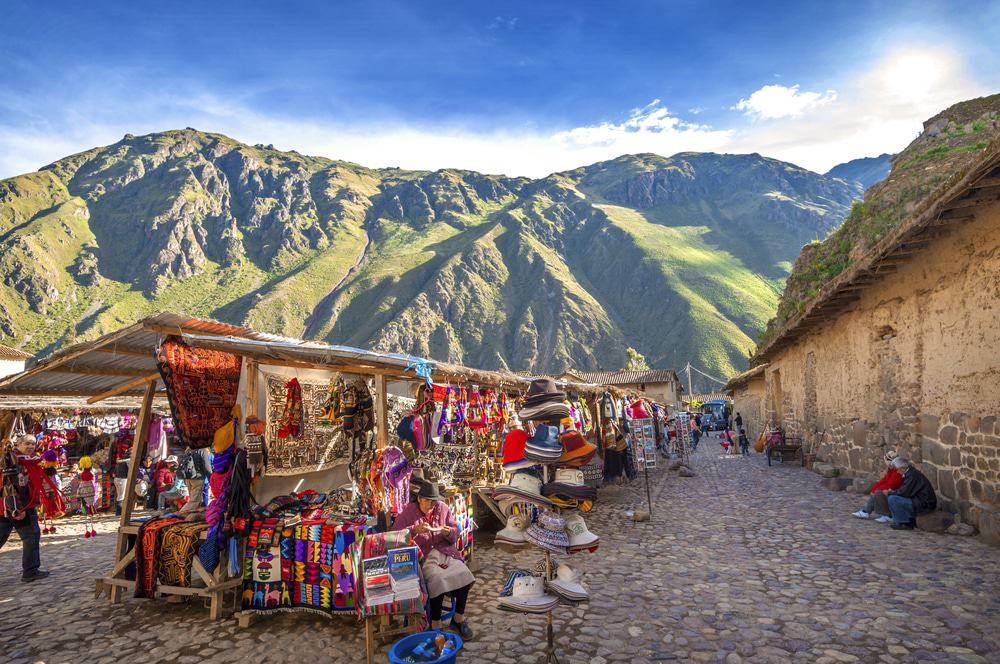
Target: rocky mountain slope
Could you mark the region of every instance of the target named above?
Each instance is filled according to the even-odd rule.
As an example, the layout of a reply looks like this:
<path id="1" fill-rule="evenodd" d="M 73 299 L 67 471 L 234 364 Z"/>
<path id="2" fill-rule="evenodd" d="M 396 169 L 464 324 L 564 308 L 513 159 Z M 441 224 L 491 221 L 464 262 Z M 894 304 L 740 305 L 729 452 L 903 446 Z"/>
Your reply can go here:
<path id="1" fill-rule="evenodd" d="M 850 182 L 859 182 L 865 190 L 886 178 L 891 168 L 893 155 L 885 153 L 876 157 L 868 157 L 856 159 L 837 165 L 825 174 L 829 177 L 840 178 Z"/>
<path id="2" fill-rule="evenodd" d="M 262 330 L 358 346 L 408 352 L 480 366 L 542 371 L 621 367 L 627 345 L 637 348 L 653 366 L 681 366 L 688 361 L 724 376 L 745 366 L 748 351 L 775 309 L 781 285 L 801 245 L 825 236 L 841 222 L 862 187 L 757 155 L 680 154 L 667 158 L 651 154 L 631 155 L 535 180 L 452 170 L 426 172 L 379 169 L 240 143 L 221 135 L 186 129 L 123 139 L 116 144 L 67 157 L 39 171 L 0 181 L 0 314 L 0 341 L 41 353 L 72 340 L 92 337 L 163 309 L 247 324 Z"/>

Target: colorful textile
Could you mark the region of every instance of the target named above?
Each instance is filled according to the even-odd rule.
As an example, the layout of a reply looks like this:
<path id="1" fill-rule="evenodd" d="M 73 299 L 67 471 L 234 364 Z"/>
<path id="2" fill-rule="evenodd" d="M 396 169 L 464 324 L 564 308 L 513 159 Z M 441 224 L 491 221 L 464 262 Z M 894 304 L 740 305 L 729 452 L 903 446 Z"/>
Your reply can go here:
<path id="1" fill-rule="evenodd" d="M 163 517 L 150 520 L 140 526 L 135 546 L 136 557 L 136 569 L 135 598 L 154 598 L 157 580 L 159 576 L 161 557 L 161 547 L 163 531 L 168 527 L 183 520 L 176 517 Z"/>
<path id="2" fill-rule="evenodd" d="M 236 402 L 242 363 L 242 357 L 230 353 L 191 347 L 176 337 L 168 337 L 161 345 L 157 354 L 157 366 L 167 390 L 177 436 L 181 447 L 203 448 L 212 444 L 215 431 L 232 419 L 231 411 Z"/>
<path id="3" fill-rule="evenodd" d="M 298 436 L 281 438 L 282 418 L 287 400 L 287 376 L 264 374 L 264 383 L 266 391 L 266 419 L 265 440 L 267 464 L 265 475 L 297 475 L 308 472 L 315 472 L 347 461 L 350 457 L 350 446 L 347 438 L 339 425 L 333 423 L 327 418 L 328 412 L 324 410 L 327 404 L 328 385 L 318 382 L 300 381 L 302 415 L 301 430 Z"/>
<path id="4" fill-rule="evenodd" d="M 296 438 L 301 435 L 303 428 L 303 415 L 302 390 L 297 378 L 292 378 L 285 384 L 285 404 L 279 420 L 279 429 L 276 436 L 280 439 Z"/>
<path id="5" fill-rule="evenodd" d="M 275 519 L 255 520 L 249 539 L 244 561 L 244 576 L 242 600 L 243 611 L 264 612 L 276 610 L 306 610 L 327 614 L 355 611 L 355 585 L 353 560 L 347 553 L 357 539 L 369 531 L 367 527 L 348 524 L 303 523 L 285 530 L 278 544 L 274 545 L 271 535 L 275 529 Z"/>
<path id="6" fill-rule="evenodd" d="M 209 524 L 184 522 L 164 528 L 162 537 L 160 557 L 160 564 L 159 581 L 166 585 L 186 587 L 190 585 L 191 575 L 191 567 L 197 544 L 203 531 L 207 530 Z"/>

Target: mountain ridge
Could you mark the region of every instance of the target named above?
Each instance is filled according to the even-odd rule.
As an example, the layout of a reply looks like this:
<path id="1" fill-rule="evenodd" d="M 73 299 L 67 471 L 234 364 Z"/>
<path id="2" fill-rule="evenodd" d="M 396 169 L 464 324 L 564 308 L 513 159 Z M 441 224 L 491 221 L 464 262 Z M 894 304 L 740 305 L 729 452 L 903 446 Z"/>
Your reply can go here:
<path id="1" fill-rule="evenodd" d="M 745 365 L 747 352 L 773 311 L 787 270 L 803 244 L 826 236 L 842 219 L 861 187 L 761 156 L 694 153 L 628 155 L 535 179 L 483 174 L 463 169 L 427 171 L 370 168 L 349 162 L 243 144 L 224 135 L 186 129 L 136 136 L 69 156 L 30 173 L 0 181 L 0 331 L 19 346 L 44 352 L 72 340 L 94 336 L 163 308 L 209 316 L 273 332 L 424 355 L 491 368 L 504 362 L 514 369 L 545 371 L 623 366 L 626 346 L 636 346 L 654 365 L 680 365 L 689 360 L 722 374 Z"/>

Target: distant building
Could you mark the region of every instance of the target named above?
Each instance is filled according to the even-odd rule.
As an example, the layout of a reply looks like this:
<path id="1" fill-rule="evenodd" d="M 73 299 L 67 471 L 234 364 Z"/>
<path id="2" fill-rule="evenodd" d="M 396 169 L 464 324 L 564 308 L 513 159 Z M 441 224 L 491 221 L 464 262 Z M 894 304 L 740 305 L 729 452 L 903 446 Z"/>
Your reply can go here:
<path id="1" fill-rule="evenodd" d="M 677 373 L 672 369 L 651 369 L 649 370 L 589 371 L 567 371 L 560 375 L 559 379 L 619 387 L 624 390 L 642 393 L 650 399 L 673 408 L 681 408 L 680 383 Z"/>
<path id="2" fill-rule="evenodd" d="M 15 374 L 24 371 L 27 360 L 31 359 L 32 355 L 14 348 L 0 344 L 0 378 Z"/>

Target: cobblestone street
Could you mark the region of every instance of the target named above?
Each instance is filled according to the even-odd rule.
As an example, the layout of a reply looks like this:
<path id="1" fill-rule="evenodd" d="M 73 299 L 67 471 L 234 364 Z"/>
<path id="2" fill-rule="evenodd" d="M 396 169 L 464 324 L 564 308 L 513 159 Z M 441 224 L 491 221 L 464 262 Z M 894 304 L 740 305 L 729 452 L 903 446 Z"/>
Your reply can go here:
<path id="1" fill-rule="evenodd" d="M 607 488 L 586 522 L 602 539 L 598 553 L 574 555 L 570 561 L 592 594 L 589 604 L 559 607 L 555 614 L 561 662 L 576 663 L 684 661 L 707 662 L 1000 662 L 1000 551 L 971 538 L 903 531 L 848 516 L 861 505 L 858 496 L 827 491 L 817 476 L 795 465 L 767 467 L 763 456 L 721 459 L 715 439 L 705 438 L 692 464 L 698 477 L 683 478 L 660 467 L 651 474 L 653 517 L 648 523 L 631 524 L 624 512 L 645 506 L 646 494 L 642 479 L 625 488 Z M 106 516 L 96 540 L 82 539 L 72 521 L 61 523 L 58 534 L 43 536 L 42 564 L 53 575 L 31 585 L 20 583 L 20 550 L 16 534 L 0 554 L 0 660 L 7 662 L 200 662 L 363 661 L 364 633 L 350 620 L 327 620 L 303 613 L 264 618 L 241 630 L 231 617 L 212 624 L 200 606 L 131 599 L 116 607 L 93 599 L 93 578 L 110 570 L 115 526 Z M 543 650 L 545 617 L 506 613 L 493 601 L 509 569 L 532 566 L 541 556 L 534 550 L 511 555 L 492 547 L 490 533 L 480 537 L 478 580 L 470 600 L 469 618 L 477 633 L 459 662 L 535 662 Z M 384 645 L 376 661 L 386 661 Z"/>

